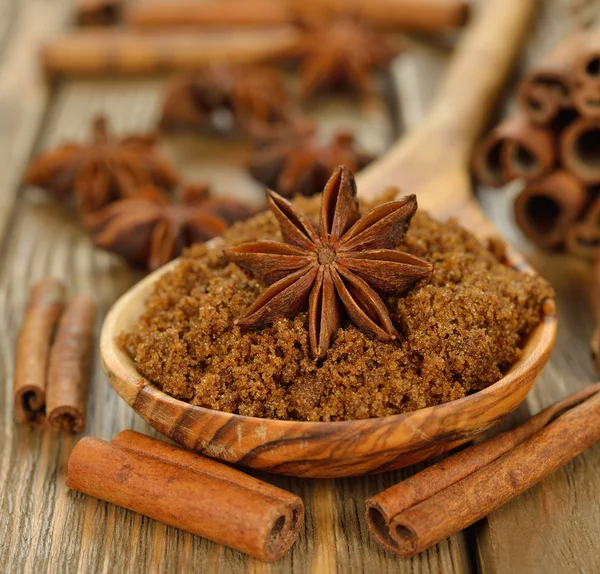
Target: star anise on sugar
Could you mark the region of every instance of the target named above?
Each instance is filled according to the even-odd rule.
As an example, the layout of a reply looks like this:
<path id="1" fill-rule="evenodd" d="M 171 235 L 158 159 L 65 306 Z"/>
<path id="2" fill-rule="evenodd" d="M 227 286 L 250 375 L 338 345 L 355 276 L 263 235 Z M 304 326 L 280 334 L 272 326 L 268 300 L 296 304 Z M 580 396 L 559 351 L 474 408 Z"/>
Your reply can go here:
<path id="1" fill-rule="evenodd" d="M 264 66 L 240 66 L 220 64 L 213 64 L 193 75 L 174 76 L 165 89 L 160 127 L 166 130 L 194 129 L 199 130 L 214 128 L 220 131 L 227 131 L 236 126 L 245 129 L 251 124 L 270 124 L 287 120 L 289 99 L 282 76 L 277 70 Z M 222 119 L 228 119 L 219 113 L 224 111 L 230 114 L 234 125 L 229 125 Z"/>
<path id="2" fill-rule="evenodd" d="M 353 89 L 364 95 L 369 95 L 373 92 L 371 82 L 372 72 L 388 64 L 402 49 L 399 41 L 395 36 L 379 32 L 375 33 L 357 18 L 342 16 L 325 23 L 314 23 L 304 32 L 296 43 L 280 53 L 276 57 L 299 62 L 300 95 L 304 98 L 309 98 L 320 90 L 343 89 Z"/>
<path id="3" fill-rule="evenodd" d="M 402 239 L 417 208 L 417 203 L 414 195 L 380 205 L 361 218 L 359 214 L 353 174 L 341 165 L 334 171 L 323 192 L 318 228 L 289 201 L 271 191 L 267 191 L 268 206 L 278 221 L 284 242 L 258 241 L 224 249 L 226 257 L 258 279 L 270 285 L 235 322 L 244 329 L 262 328 L 281 318 L 291 318 L 308 306 L 308 327 L 311 352 L 315 358 L 324 358 L 342 321 L 342 308 L 353 323 L 382 341 L 393 341 L 398 335 L 381 295 L 399 294 L 428 281 L 432 273 L 432 267 L 428 262 L 395 249 Z"/>
<path id="4" fill-rule="evenodd" d="M 74 194 L 80 211 L 84 212 L 97 210 L 115 199 L 134 196 L 141 185 L 154 184 L 168 189 L 178 183 L 179 177 L 174 167 L 154 146 L 154 138 L 149 135 L 131 135 L 117 139 L 109 135 L 106 117 L 98 116 L 92 122 L 92 137 L 90 142 L 75 144 L 68 143 L 60 146 L 56 149 L 42 153 L 29 164 L 25 176 L 25 183 L 45 188 L 55 198 L 63 200 Z"/>
<path id="5" fill-rule="evenodd" d="M 180 186 L 175 201 L 163 191 L 153 186 L 148 186 L 138 190 L 136 196 L 116 201 L 96 212 L 84 214 L 82 221 L 97 246 L 122 256 L 133 265 L 146 267 L 152 271 L 181 254 L 183 249 L 195 243 L 204 242 L 221 234 L 234 222 L 248 217 L 256 211 L 232 197 L 210 197 L 208 186 L 202 184 L 188 184 Z"/>
<path id="6" fill-rule="evenodd" d="M 357 172 L 371 162 L 373 158 L 356 148 L 353 135 L 346 131 L 337 131 L 329 142 L 323 144 L 317 140 L 314 123 L 299 120 L 294 123 L 289 124 L 287 128 L 282 127 L 277 132 L 273 131 L 273 137 L 258 141 L 249 160 L 249 170 L 253 177 L 276 191 L 281 195 L 288 198 L 297 195 L 309 196 L 321 192 L 335 168 L 340 165 L 345 165 L 353 172 Z"/>

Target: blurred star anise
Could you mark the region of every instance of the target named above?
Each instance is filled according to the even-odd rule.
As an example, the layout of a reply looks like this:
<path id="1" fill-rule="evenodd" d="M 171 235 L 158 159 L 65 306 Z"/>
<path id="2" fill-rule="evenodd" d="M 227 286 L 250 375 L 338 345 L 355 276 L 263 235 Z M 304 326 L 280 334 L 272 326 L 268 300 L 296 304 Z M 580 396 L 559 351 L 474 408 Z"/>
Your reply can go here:
<path id="1" fill-rule="evenodd" d="M 219 235 L 234 222 L 248 217 L 256 211 L 232 197 L 210 197 L 208 187 L 202 184 L 188 184 L 181 186 L 175 202 L 159 188 L 149 186 L 138 190 L 135 197 L 119 200 L 94 213 L 83 214 L 82 220 L 97 245 L 107 250 L 118 254 L 134 265 L 145 266 L 153 270 L 180 255 L 184 248 L 194 243 L 203 242 Z"/>
<path id="2" fill-rule="evenodd" d="M 117 139 L 109 137 L 106 119 L 102 115 L 93 119 L 91 142 L 80 144 L 64 144 L 56 149 L 42 153 L 29 164 L 25 176 L 25 183 L 45 188 L 56 198 L 62 200 L 74 194 L 81 212 L 93 211 L 116 199 L 135 195 L 137 189 L 142 185 L 153 184 L 167 188 L 177 184 L 179 177 L 173 165 L 155 149 L 153 137 L 148 135 L 131 135 Z"/>
<path id="3" fill-rule="evenodd" d="M 115 24 L 117 23 L 121 15 L 123 7 L 123 0 L 76 0 L 75 4 L 76 20 L 79 25 L 92 26 L 103 26 Z"/>
<path id="4" fill-rule="evenodd" d="M 356 18 L 347 16 L 337 18 L 324 24 L 313 24 L 294 45 L 279 54 L 278 57 L 300 62 L 299 74 L 301 95 L 306 99 L 321 89 L 354 88 L 364 95 L 372 94 L 371 77 L 373 71 L 382 67 L 391 61 L 401 50 L 401 45 L 395 36 L 378 32 L 373 32 Z"/>
<path id="5" fill-rule="evenodd" d="M 281 75 L 277 70 L 264 66 L 233 66 L 222 64 L 208 67 L 193 75 L 183 75 L 175 77 L 166 85 L 160 127 L 166 130 L 192 129 L 201 130 L 211 127 L 223 131 L 223 127 L 218 125 L 218 117 L 214 115 L 223 109 L 230 112 L 237 126 L 245 129 L 251 124 L 268 124 L 286 120 L 288 112 L 289 98 Z"/>
<path id="6" fill-rule="evenodd" d="M 360 219 L 353 174 L 342 165 L 335 170 L 323 191 L 319 229 L 292 204 L 272 191 L 267 192 L 268 205 L 280 224 L 283 242 L 259 241 L 225 249 L 226 256 L 258 279 L 270 285 L 246 311 L 236 320 L 236 324 L 246 329 L 264 327 L 283 317 L 293 317 L 308 305 L 310 346 L 313 357 L 324 358 L 341 323 L 342 306 L 351 321 L 360 328 L 374 334 L 380 341 L 393 341 L 397 334 L 385 304 L 379 294 L 397 294 L 429 281 L 433 269 L 429 263 L 411 255 L 394 249 L 401 241 L 417 208 L 415 195 L 379 205 Z"/>
<path id="7" fill-rule="evenodd" d="M 345 165 L 353 172 L 357 172 L 373 160 L 371 156 L 360 151 L 355 147 L 353 134 L 345 131 L 338 131 L 329 143 L 322 144 L 317 141 L 314 124 L 298 120 L 273 132 L 273 137 L 259 141 L 250 159 L 249 170 L 253 177 L 276 191 L 281 195 L 288 198 L 298 194 L 308 196 L 321 192 L 335 168 L 340 165 Z"/>

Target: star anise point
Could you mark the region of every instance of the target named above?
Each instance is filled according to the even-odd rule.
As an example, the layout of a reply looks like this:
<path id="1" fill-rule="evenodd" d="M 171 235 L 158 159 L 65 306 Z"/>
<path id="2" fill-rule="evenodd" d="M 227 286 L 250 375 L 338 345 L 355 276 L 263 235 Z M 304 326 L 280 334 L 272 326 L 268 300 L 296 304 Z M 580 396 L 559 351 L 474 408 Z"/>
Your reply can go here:
<path id="1" fill-rule="evenodd" d="M 401 241 L 417 208 L 417 201 L 414 195 L 380 205 L 361 218 L 359 214 L 354 178 L 351 171 L 340 165 L 332 175 L 323 192 L 319 226 L 315 224 L 290 202 L 271 190 L 267 190 L 267 203 L 279 224 L 283 241 L 259 241 L 228 248 L 223 251 L 230 260 L 269 286 L 234 323 L 244 329 L 259 328 L 282 318 L 291 318 L 308 306 L 309 343 L 312 355 L 318 359 L 324 358 L 341 324 L 341 306 L 345 309 L 347 317 L 359 328 L 375 335 L 378 340 L 392 342 L 399 336 L 381 295 L 399 294 L 428 281 L 432 273 L 431 264 L 407 253 L 395 249 Z"/>

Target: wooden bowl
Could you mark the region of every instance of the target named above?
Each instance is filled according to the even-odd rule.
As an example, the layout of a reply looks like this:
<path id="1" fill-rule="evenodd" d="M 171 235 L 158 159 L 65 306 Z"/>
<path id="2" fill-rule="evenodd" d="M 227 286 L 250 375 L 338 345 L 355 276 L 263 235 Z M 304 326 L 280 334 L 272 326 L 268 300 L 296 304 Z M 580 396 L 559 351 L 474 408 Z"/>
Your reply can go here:
<path id="1" fill-rule="evenodd" d="M 145 278 L 120 298 L 107 315 L 101 334 L 101 353 L 103 369 L 117 393 L 146 421 L 164 435 L 188 448 L 225 461 L 275 473 L 306 477 L 338 477 L 380 472 L 406 466 L 440 454 L 465 442 L 492 427 L 515 409 L 528 393 L 548 359 L 555 338 L 556 322 L 553 303 L 547 302 L 544 318 L 527 339 L 522 357 L 500 381 L 481 391 L 462 399 L 400 415 L 345 422 L 302 422 L 265 419 L 236 415 L 191 405 L 167 395 L 137 372 L 134 361 L 116 345 L 116 336 L 131 329 L 142 312 L 156 281 L 176 265 L 174 261 Z M 519 259 L 518 266 L 523 271 L 524 263 Z"/>
<path id="2" fill-rule="evenodd" d="M 442 453 L 486 431 L 515 409 L 528 393 L 549 357 L 556 333 L 556 320 L 553 300 L 546 303 L 542 320 L 526 341 L 522 357 L 501 380 L 486 389 L 459 400 L 401 415 L 346 422 L 293 422 L 239 416 L 193 406 L 166 395 L 137 372 L 133 361 L 114 344 L 117 334 L 130 329 L 140 315 L 157 279 L 174 266 L 175 262 L 152 274 L 129 291 L 114 306 L 106 318 L 101 337 L 101 352 L 104 369 L 114 388 L 127 403 L 158 431 L 188 448 L 227 461 L 270 472 L 307 477 L 337 477 L 379 472 L 412 464 Z M 457 216 L 466 227 L 483 239 L 497 233 L 472 196 L 469 167 L 472 150 L 501 86 L 526 36 L 527 24 L 532 20 L 535 4 L 533 0 L 515 2 L 487 1 L 463 35 L 426 118 L 384 156 L 360 173 L 357 182 L 359 195 L 372 198 L 391 185 L 398 188 L 405 194 L 416 193 L 420 206 L 441 217 Z M 518 270 L 530 271 L 518 254 L 509 252 L 509 263 Z"/>

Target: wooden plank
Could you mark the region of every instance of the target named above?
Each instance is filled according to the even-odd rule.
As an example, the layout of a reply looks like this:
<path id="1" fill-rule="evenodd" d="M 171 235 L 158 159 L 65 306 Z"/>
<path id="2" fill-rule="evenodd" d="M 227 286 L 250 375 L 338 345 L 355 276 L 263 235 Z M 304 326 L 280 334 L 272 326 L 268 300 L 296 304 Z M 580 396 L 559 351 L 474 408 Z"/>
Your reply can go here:
<path id="1" fill-rule="evenodd" d="M 68 2 L 47 2 L 43 0 L 0 0 L 0 134 L 0 152 L 3 168 L 0 172 L 0 238 L 4 235 L 7 222 L 12 209 L 14 196 L 19 187 L 20 177 L 39 129 L 48 98 L 48 90 L 38 64 L 38 50 L 40 45 L 64 26 L 70 12 Z"/>
<path id="2" fill-rule="evenodd" d="M 53 205 L 40 193 L 27 189 L 0 252 L 0 375 L 5 382 L 0 417 L 0 540 L 0 562 L 7 571 L 129 571 L 310 572 L 463 572 L 472 570 L 464 535 L 459 535 L 406 562 L 382 551 L 369 539 L 363 515 L 365 498 L 393 484 L 416 469 L 357 479 L 314 481 L 268 476 L 262 477 L 299 494 L 307 505 L 306 525 L 291 552 L 275 565 L 266 565 L 219 546 L 138 515 L 70 491 L 64 485 L 66 462 L 76 439 L 16 426 L 13 420 L 11 386 L 16 335 L 25 304 L 27 287 L 41 276 L 51 275 L 67 279 L 70 290 L 93 294 L 103 315 L 113 301 L 139 277 L 115 257 L 96 251 L 74 222 L 70 209 Z M 542 572 L 582 570 L 598 572 L 597 554 L 599 449 L 595 447 L 555 476 L 476 526 L 478 565 L 483 572 Z M 587 352 L 587 338 L 592 326 L 585 304 L 587 267 L 571 258 L 537 255 L 519 238 L 510 222 L 510 196 L 483 194 L 485 209 L 498 225 L 557 287 L 560 327 L 556 350 L 546 371 L 518 416 L 522 417 L 594 380 Z M 106 112 L 119 132 L 152 127 L 158 110 L 158 82 L 154 80 L 70 82 L 56 92 L 39 146 L 44 148 L 68 138 L 84 138 L 90 116 L 99 111 Z M 22 169 L 42 115 L 44 96 L 24 94 L 14 79 L 33 75 L 34 53 L 31 49 L 5 75 L 7 57 L 0 61 L 0 148 L 12 169 L 0 171 L 0 237 L 6 228 Z M 241 142 L 220 143 L 183 136 L 166 138 L 164 146 L 190 178 L 215 180 L 218 194 L 235 191 L 259 203 L 263 192 L 240 170 L 231 170 L 228 163 L 241 161 L 246 150 Z M 87 433 L 107 439 L 126 427 L 154 434 L 110 389 L 95 360 Z M 440 59 L 424 47 L 417 59 L 403 58 L 399 63 L 406 123 L 411 126 L 418 118 L 432 90 Z M 326 119 L 329 130 L 352 115 L 367 147 L 380 145 L 390 131 L 375 109 L 354 110 L 323 102 L 307 109 L 313 115 Z M 529 59 L 547 47 L 553 34 L 570 25 L 566 19 L 548 15 L 530 48 Z M 35 8 L 35 19 L 41 18 L 44 1 L 19 3 L 19 19 Z M 0 47 L 24 43 L 22 32 L 8 43 L 0 38 Z M 2 27 L 0 18 L 0 34 L 27 27 L 25 23 Z M 60 20 L 58 4 L 52 2 L 50 17 Z M 34 100 L 40 108 L 28 115 L 25 108 Z M 0 15 L 6 14 L 7 0 L 0 0 Z M 547 9 L 549 15 L 561 2 L 553 0 Z"/>
<path id="3" fill-rule="evenodd" d="M 278 572 L 467 572 L 471 569 L 463 535 L 459 535 L 411 561 L 400 561 L 370 540 L 363 514 L 365 498 L 401 479 L 406 473 L 402 471 L 358 479 L 316 481 L 267 476 L 262 477 L 301 495 L 307 506 L 306 523 L 293 549 L 279 562 L 269 566 L 215 544 L 125 510 L 68 490 L 65 485 L 66 460 L 77 439 L 14 425 L 11 405 L 11 383 L 4 386 L 5 405 L 0 412 L 0 425 L 6 439 L 1 447 L 2 483 L 15 486 L 0 491 L 0 538 L 11 543 L 0 548 L 0 556 L 9 571 L 34 570 L 101 572 L 127 571 Z M 90 293 L 98 302 L 101 319 L 115 299 L 140 277 L 117 258 L 96 250 L 74 221 L 70 208 L 53 204 L 40 192 L 26 189 L 1 252 L 0 273 L 0 376 L 9 383 L 12 379 L 14 346 L 30 283 L 47 274 L 65 279 L 71 291 Z M 149 129 L 156 123 L 160 80 L 149 79 L 134 81 L 71 81 L 60 86 L 54 97 L 38 147 L 43 149 L 67 139 L 85 138 L 89 119 L 97 112 L 107 113 L 116 132 Z M 246 147 L 240 142 L 221 143 L 205 138 L 175 136 L 164 139 L 164 149 L 190 178 L 214 180 L 217 193 L 235 192 L 258 204 L 262 199 L 262 188 L 251 181 L 242 169 L 230 165 L 243 159 Z M 388 144 L 393 130 L 378 103 L 324 101 L 306 106 L 306 112 L 324 123 L 323 137 L 340 125 L 351 123 L 365 147 L 376 151 Z M 86 433 L 108 440 L 125 427 L 155 435 L 112 390 L 100 371 L 96 356 Z"/>

